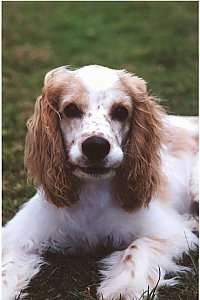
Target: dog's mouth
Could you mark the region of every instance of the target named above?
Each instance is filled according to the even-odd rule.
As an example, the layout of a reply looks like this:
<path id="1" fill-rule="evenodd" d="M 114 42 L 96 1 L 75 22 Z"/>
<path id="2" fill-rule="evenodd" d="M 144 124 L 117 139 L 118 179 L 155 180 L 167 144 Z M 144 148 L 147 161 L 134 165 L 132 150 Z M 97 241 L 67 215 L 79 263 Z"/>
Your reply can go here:
<path id="1" fill-rule="evenodd" d="M 99 175 L 108 173 L 111 169 L 112 168 L 108 168 L 99 166 L 95 166 L 91 167 L 80 167 L 79 169 L 83 172 L 87 174 L 94 175 Z"/>
<path id="2" fill-rule="evenodd" d="M 115 172 L 113 169 L 114 168 L 110 168 L 102 166 L 91 166 L 81 167 L 79 166 L 75 168 L 74 173 L 77 176 L 81 178 L 101 178 L 105 178 L 113 176 Z"/>

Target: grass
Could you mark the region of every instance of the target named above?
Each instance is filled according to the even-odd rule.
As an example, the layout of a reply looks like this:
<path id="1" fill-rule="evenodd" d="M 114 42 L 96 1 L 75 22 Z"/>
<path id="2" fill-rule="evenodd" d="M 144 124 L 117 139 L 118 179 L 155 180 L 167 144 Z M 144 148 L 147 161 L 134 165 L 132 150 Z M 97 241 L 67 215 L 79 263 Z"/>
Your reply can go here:
<path id="1" fill-rule="evenodd" d="M 116 68 L 124 68 L 136 73 L 148 82 L 150 91 L 162 99 L 169 112 L 177 114 L 193 115 L 198 113 L 197 88 L 197 59 L 198 55 L 197 42 L 197 2 L 33 2 L 3 2 L 3 168 L 4 172 L 3 183 L 3 219 L 4 223 L 13 216 L 23 202 L 33 194 L 35 189 L 26 183 L 26 176 L 23 165 L 24 140 L 26 129 L 25 122 L 32 113 L 35 100 L 41 89 L 44 74 L 54 67 L 65 64 L 77 67 L 88 64 L 100 64 Z M 48 299 L 84 299 L 91 300 L 95 299 L 95 285 L 98 281 L 96 258 L 67 258 L 62 256 L 46 257 L 50 262 L 33 281 L 29 289 L 29 299 L 43 300 Z M 198 288 L 197 279 L 194 275 L 187 276 L 182 287 L 164 289 L 161 293 L 161 299 L 185 299 L 192 300 L 197 299 Z"/>

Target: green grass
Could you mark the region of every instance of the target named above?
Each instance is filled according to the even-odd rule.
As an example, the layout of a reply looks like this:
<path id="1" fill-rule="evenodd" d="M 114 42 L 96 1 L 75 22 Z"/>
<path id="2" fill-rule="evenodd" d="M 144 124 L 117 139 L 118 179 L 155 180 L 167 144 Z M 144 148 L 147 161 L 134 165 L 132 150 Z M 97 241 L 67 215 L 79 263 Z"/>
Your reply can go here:
<path id="1" fill-rule="evenodd" d="M 198 55 L 197 44 L 197 2 L 3 2 L 3 168 L 4 172 L 3 185 L 3 223 L 11 218 L 22 203 L 34 193 L 34 188 L 27 184 L 23 163 L 24 141 L 26 129 L 25 122 L 32 113 L 36 96 L 40 93 L 44 74 L 54 67 L 65 64 L 77 67 L 88 64 L 100 64 L 116 68 L 124 68 L 136 73 L 148 82 L 150 91 L 162 99 L 169 112 L 173 113 L 190 115 L 197 114 L 198 109 L 197 92 L 197 59 Z M 67 263 L 67 258 L 62 257 L 51 259 L 51 265 L 42 270 L 43 273 L 34 280 L 29 290 L 30 294 L 29 299 L 43 300 L 48 299 L 95 299 L 95 284 L 98 280 L 95 260 L 81 260 L 77 268 L 76 259 L 70 259 L 71 263 Z M 171 299 L 169 295 L 173 294 L 172 299 L 197 299 L 197 282 L 196 277 L 190 277 L 192 289 L 187 278 L 184 288 L 171 289 L 164 293 L 163 299 Z"/>

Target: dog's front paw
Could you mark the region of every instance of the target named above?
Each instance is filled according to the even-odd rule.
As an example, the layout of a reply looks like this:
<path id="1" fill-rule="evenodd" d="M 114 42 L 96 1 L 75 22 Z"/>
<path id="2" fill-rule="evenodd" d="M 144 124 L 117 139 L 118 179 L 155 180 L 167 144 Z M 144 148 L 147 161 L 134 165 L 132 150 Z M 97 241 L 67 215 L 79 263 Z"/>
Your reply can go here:
<path id="1" fill-rule="evenodd" d="M 32 254 L 21 253 L 18 249 L 18 253 L 16 250 L 16 254 L 12 252 L 7 251 L 7 254 L 3 255 L 2 272 L 2 300 L 11 300 L 22 299 L 27 295 L 23 291 L 27 286 L 33 276 L 34 276 L 38 273 L 42 264 L 42 259 L 38 255 Z"/>
<path id="2" fill-rule="evenodd" d="M 100 300 L 137 300 L 141 298 L 142 293 L 141 289 L 136 288 L 137 283 L 134 279 L 135 275 L 133 270 L 132 269 L 126 270 L 119 270 L 115 269 L 117 270 L 113 270 L 112 274 L 107 275 L 101 283 L 97 291 L 97 294 Z"/>
<path id="3" fill-rule="evenodd" d="M 101 270 L 101 274 L 103 275 L 103 279 L 97 291 L 97 294 L 100 300 L 137 300 L 145 298 L 148 290 L 151 291 L 156 284 L 157 279 L 157 274 L 151 273 L 144 273 L 143 268 L 137 268 L 137 265 L 129 251 L 124 251 L 123 253 L 117 252 L 114 253 L 109 257 L 102 261 L 104 264 L 104 270 Z"/>
<path id="4" fill-rule="evenodd" d="M 120 283 L 120 279 L 124 279 L 126 278 L 119 278 L 122 277 L 123 277 L 123 275 L 118 278 L 116 278 L 113 280 L 107 280 L 102 282 L 97 291 L 97 293 L 99 300 L 137 300 L 141 298 L 141 294 L 139 294 L 130 286 L 128 286 L 124 281 L 124 287 L 121 281 Z"/>
<path id="5" fill-rule="evenodd" d="M 12 267 L 12 263 L 8 264 L 4 267 L 3 265 L 2 270 L 2 299 L 5 300 L 10 300 L 21 299 L 20 296 L 20 290 L 17 289 L 17 279 L 15 275 L 12 271 L 11 269 Z"/>

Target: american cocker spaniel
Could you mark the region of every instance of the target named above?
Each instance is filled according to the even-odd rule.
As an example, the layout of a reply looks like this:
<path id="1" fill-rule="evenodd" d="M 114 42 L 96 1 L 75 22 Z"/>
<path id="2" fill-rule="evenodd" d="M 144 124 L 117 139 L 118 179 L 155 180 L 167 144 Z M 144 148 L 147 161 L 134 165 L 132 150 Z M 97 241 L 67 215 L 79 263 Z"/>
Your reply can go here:
<path id="1" fill-rule="evenodd" d="M 154 288 L 160 276 L 159 286 L 176 284 L 176 278 L 166 279 L 165 274 L 181 272 L 188 269 L 175 263 L 183 253 L 195 248 L 198 242 L 197 238 L 193 231 L 196 226 L 195 219 L 188 217 L 198 199 L 197 153 L 198 149 L 198 124 L 195 117 L 169 116 L 154 98 L 149 94 L 144 80 L 123 70 L 117 70 L 95 65 L 89 65 L 76 70 L 72 70 L 64 66 L 54 69 L 45 75 L 43 91 L 36 101 L 34 114 L 28 122 L 28 131 L 26 139 L 25 162 L 29 177 L 38 188 L 37 192 L 7 224 L 3 230 L 3 300 L 14 300 L 38 272 L 43 262 L 42 255 L 47 249 L 76 253 L 80 248 L 90 252 L 100 241 L 111 238 L 114 247 L 118 250 L 103 260 L 102 277 L 97 293 L 100 299 L 121 299 L 131 300 L 139 299 L 147 290 Z M 123 250 L 118 249 L 118 244 L 123 245 Z"/>

